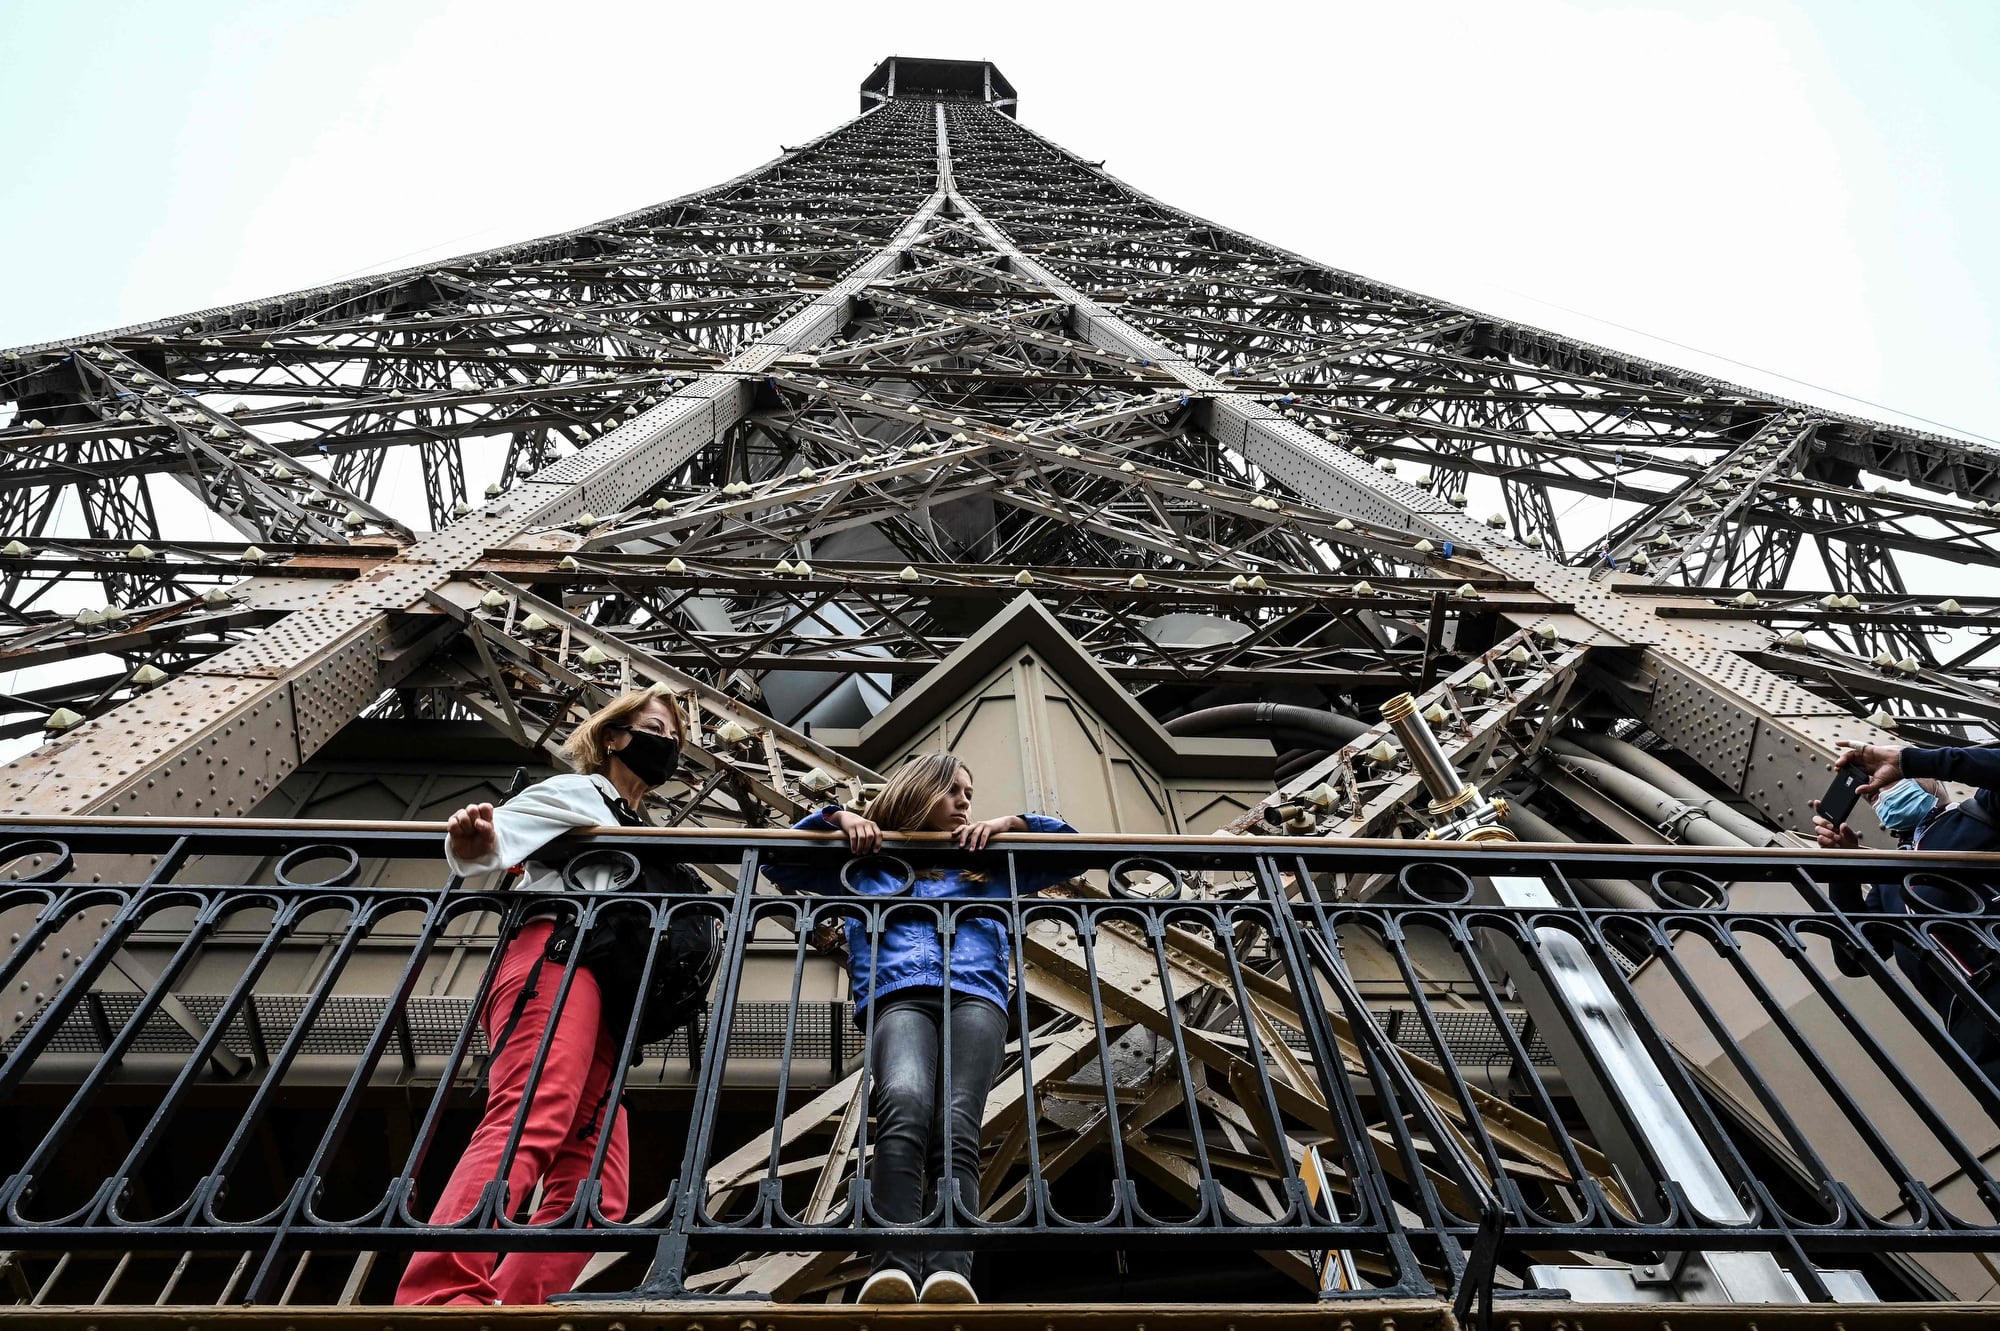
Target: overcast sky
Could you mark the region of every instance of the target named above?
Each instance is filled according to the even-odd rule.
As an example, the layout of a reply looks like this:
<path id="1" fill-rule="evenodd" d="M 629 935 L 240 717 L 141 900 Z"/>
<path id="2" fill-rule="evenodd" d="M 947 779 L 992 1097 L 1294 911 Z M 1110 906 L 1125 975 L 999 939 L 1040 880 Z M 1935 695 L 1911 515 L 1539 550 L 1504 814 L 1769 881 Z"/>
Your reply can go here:
<path id="1" fill-rule="evenodd" d="M 0 120 L 10 132 L 0 203 L 0 346 L 59 337 L 452 254 L 576 225 L 718 182 L 853 114 L 859 79 L 887 53 L 993 59 L 1020 89 L 1022 120 L 1163 199 L 1335 265 L 1488 311 L 1784 390 L 1784 374 L 1986 437 L 1999 438 L 2000 180 L 2000 3 L 1298 4 L 723 5 L 434 3 L 13 3 L 0 3 Z M 1791 387 L 1796 395 L 1882 416 L 1821 391 Z"/>

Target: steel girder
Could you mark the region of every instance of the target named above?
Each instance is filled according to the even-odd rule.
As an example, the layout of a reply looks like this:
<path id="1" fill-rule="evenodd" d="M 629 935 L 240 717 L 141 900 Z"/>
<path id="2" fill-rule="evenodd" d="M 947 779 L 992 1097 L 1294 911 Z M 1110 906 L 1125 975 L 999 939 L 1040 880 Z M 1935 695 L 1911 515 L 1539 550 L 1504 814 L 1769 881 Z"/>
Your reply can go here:
<path id="1" fill-rule="evenodd" d="M 277 629 L 210 658 L 107 717 L 78 726 L 6 768 L 12 809 L 225 813 L 250 808 L 305 757 L 423 659 L 405 650 L 409 613 L 458 568 L 489 546 L 622 505 L 730 426 L 749 407 L 749 380 L 790 347 L 819 343 L 846 321 L 854 294 L 887 269 L 939 205 L 935 144 L 921 109 L 898 106 L 856 122 L 750 176 L 685 200 L 552 241 L 478 256 L 468 267 L 501 269 L 537 263 L 572 281 L 567 263 L 651 242 L 655 230 L 699 235 L 713 244 L 714 268 L 729 270 L 779 236 L 793 289 L 771 317 L 743 330 L 713 372 L 696 376 L 655 405 L 609 415 L 578 435 L 582 446 L 442 529 L 401 548 L 395 558 L 299 607 Z M 301 325 L 316 312 L 396 305 L 413 282 L 431 288 L 425 273 L 408 272 L 368 282 L 358 297 L 352 284 L 267 303 L 260 317 Z M 282 376 L 281 368 L 260 359 L 261 347 L 251 348 L 240 377 L 260 384 Z M 471 351 L 495 351 L 465 360 L 485 372 L 508 358 L 497 341 Z M 249 314 L 240 307 L 205 317 L 197 332 Z M 163 332 L 120 330 L 146 346 Z M 51 347 L 15 353 L 39 366 Z M 840 200 L 837 215 L 802 204 Z M 551 354 L 539 349 L 520 356 L 547 365 Z M 205 336 L 210 351 L 225 351 L 218 336 Z M 794 266 L 801 245 L 811 258 Z"/>
<path id="2" fill-rule="evenodd" d="M 1210 401 L 1211 430 L 1275 476 L 1330 507 L 1348 507 L 1450 540 L 1475 540 L 1482 530 L 1448 500 L 1365 463 L 1369 444 L 1300 423 L 1283 343 L 1293 326 L 1284 324 L 1224 360 L 1207 349 L 1151 335 L 1132 315 L 1150 281 L 1165 273 L 1180 291 L 1199 264 L 1209 285 L 1238 290 L 1247 299 L 1301 286 L 1372 301 L 1348 315 L 1380 319 L 1380 305 L 1417 302 L 1410 323 L 1436 319 L 1446 308 L 1325 270 L 1137 195 L 1019 126 L 951 106 L 958 187 L 1019 264 L 1077 297 L 1079 322 L 1094 338 L 1166 367 Z M 1821 770 L 1840 738 L 1888 739 L 1850 708 L 1772 675 L 1740 655 L 1730 637 L 1632 614 L 1630 604 L 1594 593 L 1528 542 L 1489 537 L 1486 562 L 1572 600 L 1599 641 L 1646 648 L 1631 691 L 1648 725 L 1782 825 L 1802 825 Z M 1539 407 L 1548 425 L 1577 424 L 1593 435 L 1618 434 L 1613 454 L 1649 452 L 1697 429 L 1713 436 L 1778 415 L 1797 426 L 1805 416 L 1784 403 L 1753 404 L 1748 391 L 1633 361 L 1604 357 L 1572 344 L 1542 365 L 1493 364 L 1479 387 L 1463 399 L 1466 405 L 1500 401 L 1501 385 L 1518 392 L 1521 374 L 1567 377 L 1576 391 L 1548 394 Z M 1404 374 L 1402 405 L 1390 410 L 1373 383 L 1341 388 L 1350 410 L 1420 446 L 1451 428 L 1422 374 Z M 1061 275 L 1069 253 L 1096 224 L 1114 232 L 1115 277 L 1101 259 L 1078 267 L 1075 286 Z M 1981 450 L 1930 436 L 1909 436 L 1899 449 L 1926 447 L 1961 463 Z M 1851 451 L 1868 431 L 1824 412 L 1814 434 L 1829 433 Z M 1617 382 L 1632 405 L 1607 410 L 1591 392 L 1592 376 Z M 1509 357 L 1550 342 L 1511 337 Z M 1965 520 L 1978 521 L 1977 504 L 1960 504 Z M 1090 203 L 1050 206 L 1051 194 Z M 1505 529 L 1508 516 L 1497 513 L 1486 530 Z M 1561 442 L 1544 428 L 1535 442 Z"/>
<path id="3" fill-rule="evenodd" d="M 86 725 L 10 771 L 18 801 L 67 810 L 131 800 L 164 765 L 231 734 L 243 779 L 169 798 L 238 809 L 399 680 L 407 706 L 451 706 L 421 664 L 481 570 L 526 579 L 590 631 L 696 681 L 748 690 L 775 668 L 915 677 L 965 637 L 965 601 L 1033 582 L 1092 653 L 1132 688 L 1326 682 L 1342 706 L 1366 706 L 1390 680 L 1426 688 L 1482 658 L 1496 616 L 1585 647 L 1641 720 L 1775 818 L 1795 818 L 1807 769 L 1868 710 L 1885 709 L 1927 734 L 1984 734 L 1987 615 L 1919 609 L 1899 560 L 1949 548 L 1963 562 L 2000 562 L 1982 495 L 2000 494 L 1991 450 L 1829 413 L 1511 324 L 1310 263 L 1131 191 L 985 105 L 884 95 L 859 119 L 724 186 L 574 232 L 421 268 L 4 354 L 0 369 L 14 402 L 0 502 L 21 548 L 0 551 L 13 630 L 0 649 L 24 665 L 106 658 L 114 667 L 14 696 L 15 729 L 55 701 L 94 716 L 131 698 L 121 740 L 96 748 Z M 546 702 L 560 661 L 514 662 L 463 614 L 437 669 L 461 680 L 473 660 L 496 719 Z M 179 542 L 152 502 L 153 477 L 172 476 L 266 552 Z M 1146 619 L 1199 604 L 1250 626 L 1240 642 L 1187 651 L 1150 640 Z M 1673 578 L 1734 588 L 1749 582 L 1782 617 L 1631 594 Z M 286 690 L 338 677 L 334 709 L 301 719 Z M 104 774 L 50 784 L 56 758 L 81 742 Z M 1797 580 L 1806 536 L 1826 585 L 1777 601 L 1774 584 Z M 116 620 L 77 624 L 71 606 L 87 588 L 115 603 Z M 725 603 L 728 628 L 688 615 L 696 598 Z M 775 583 L 752 570 L 795 560 L 816 570 Z M 136 696 L 139 667 L 182 676 Z M 81 498 L 82 533 L 57 518 L 69 493 Z M 837 613 L 846 641 L 804 631 Z"/>
<path id="4" fill-rule="evenodd" d="M 980 622 L 1022 591 L 1017 572 L 939 564 L 820 563 L 780 574 L 768 563 L 690 556 L 680 571 L 667 571 L 665 557 L 591 554 L 562 557 L 502 551 L 491 554 L 479 566 L 517 584 L 558 590 L 576 614 L 669 663 L 707 679 L 806 669 L 836 677 L 856 673 L 922 674 L 963 643 L 965 624 Z M 1530 588 L 1489 583 L 1465 595 L 1465 584 L 1436 579 L 1384 579 L 1357 595 L 1353 583 L 1320 576 L 1273 574 L 1259 590 L 1231 573 L 1160 573 L 1135 590 L 1125 569 L 1072 567 L 1035 574 L 1034 593 L 1112 676 L 1138 688 L 1157 683 L 1253 685 L 1287 680 L 1363 694 L 1422 686 L 1436 666 L 1430 625 L 1507 612 L 1545 612 L 1549 602 Z M 1249 630 L 1227 641 L 1182 645 L 1156 641 L 1144 631 L 1148 620 L 1174 613 L 1226 615 Z M 713 611 L 726 608 L 734 627 L 717 628 Z M 690 607 L 704 601 L 711 613 L 698 619 Z"/>

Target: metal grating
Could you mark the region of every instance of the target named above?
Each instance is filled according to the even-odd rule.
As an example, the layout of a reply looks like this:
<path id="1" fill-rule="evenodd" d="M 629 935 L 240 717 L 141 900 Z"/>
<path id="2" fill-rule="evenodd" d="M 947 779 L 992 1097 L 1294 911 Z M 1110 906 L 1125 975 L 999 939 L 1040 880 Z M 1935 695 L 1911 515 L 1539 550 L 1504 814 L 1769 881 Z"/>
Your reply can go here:
<path id="1" fill-rule="evenodd" d="M 852 1004 L 812 1003 L 804 1019 L 794 1023 L 789 1005 L 781 1002 L 739 1002 L 730 1027 L 730 1055 L 742 1059 L 776 1059 L 782 1055 L 787 1030 L 793 1027 L 793 1058 L 827 1061 L 839 1036 L 843 1058 L 859 1053 L 859 1037 L 852 1027 Z M 85 1003 L 67 1015 L 46 1047 L 50 1054 L 93 1055 L 102 1053 L 136 1011 L 140 995 L 127 991 L 93 990 Z M 300 1048 L 304 1055 L 355 1056 L 362 1052 L 382 1018 L 387 1000 L 384 996 L 351 995 L 330 997 Z M 410 1050 L 418 1057 L 448 1057 L 473 1006 L 470 997 L 421 996 L 410 999 L 404 1010 Z M 298 1025 L 307 1003 L 306 996 L 259 994 L 252 997 L 265 1048 L 257 1051 L 242 1012 L 232 1020 L 222 1042 L 225 1051 L 240 1057 L 264 1057 L 280 1049 Z M 185 1055 L 195 1048 L 197 1037 L 163 1011 L 152 1012 L 130 1046 L 133 1054 Z M 227 997 L 219 994 L 187 993 L 176 995 L 183 1007 L 204 1029 L 215 1021 Z M 689 1031 L 685 1028 L 645 1048 L 648 1058 L 688 1058 L 690 1053 Z M 484 1031 L 475 1030 L 469 1054 L 481 1058 L 489 1051 Z M 11 1051 L 22 1037 L 17 1031 L 0 1048 Z M 697 1022 L 705 1030 L 711 1010 L 704 1006 Z M 402 1048 L 395 1032 L 391 1034 L 391 1049 Z M 831 1032 L 827 1015 L 831 1006 L 835 1014 Z"/>
<path id="2" fill-rule="evenodd" d="M 1433 1012 L 1431 1015 L 1454 1062 L 1467 1067 L 1490 1067 L 1507 1062 L 1510 1052 L 1494 1020 L 1484 1012 Z M 1375 1025 L 1399 1047 L 1424 1059 L 1435 1059 L 1437 1053 L 1413 1008 L 1398 1007 L 1374 1009 Z M 1552 1055 L 1538 1034 L 1532 1033 L 1525 1014 L 1511 1014 L 1510 1021 L 1516 1036 L 1525 1038 L 1527 1051 L 1534 1066 L 1553 1067 Z M 1298 1052 L 1309 1053 L 1309 1042 L 1302 1031 L 1280 1026 L 1287 1046 Z M 1242 1035 L 1241 1018 L 1234 1018 L 1222 1029 L 1225 1034 Z"/>

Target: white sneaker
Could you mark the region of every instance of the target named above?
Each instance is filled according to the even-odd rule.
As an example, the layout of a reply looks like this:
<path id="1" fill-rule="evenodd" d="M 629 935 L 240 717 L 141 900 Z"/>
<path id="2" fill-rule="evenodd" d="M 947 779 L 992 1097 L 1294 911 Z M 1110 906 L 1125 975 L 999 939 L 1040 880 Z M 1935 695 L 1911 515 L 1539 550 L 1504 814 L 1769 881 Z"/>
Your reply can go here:
<path id="1" fill-rule="evenodd" d="M 924 1282 L 919 1299 L 922 1303 L 976 1304 L 979 1299 L 966 1277 L 950 1271 L 938 1271 L 931 1274 Z"/>
<path id="2" fill-rule="evenodd" d="M 916 1285 L 910 1275 L 898 1269 L 886 1268 L 872 1273 L 861 1288 L 856 1301 L 861 1304 L 910 1304 L 917 1301 Z"/>

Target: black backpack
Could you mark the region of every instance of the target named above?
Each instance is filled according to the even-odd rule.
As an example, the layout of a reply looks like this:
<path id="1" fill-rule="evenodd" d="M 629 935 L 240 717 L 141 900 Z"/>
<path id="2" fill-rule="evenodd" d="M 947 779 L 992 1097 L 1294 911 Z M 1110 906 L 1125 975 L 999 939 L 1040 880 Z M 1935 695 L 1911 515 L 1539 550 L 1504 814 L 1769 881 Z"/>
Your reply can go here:
<path id="1" fill-rule="evenodd" d="M 644 1047 L 667 1037 L 699 1016 L 720 958 L 718 913 L 677 905 L 656 941 L 650 906 L 628 900 L 600 908 L 581 943 L 578 964 L 590 970 L 600 989 L 604 1023 L 622 1033 L 637 1010 L 638 1029 L 630 1060 L 635 1065 L 642 1060 Z M 684 864 L 640 864 L 645 890 L 685 896 L 704 893 L 702 882 Z M 566 884 L 575 889 L 574 868 L 593 855 L 607 854 L 587 845 L 563 847 L 559 838 L 535 858 L 562 871 Z M 555 924 L 545 947 L 544 960 L 567 965 L 571 949 L 578 946 L 578 920 L 573 916 Z M 509 1017 L 493 1040 L 488 1067 L 509 1039 L 540 982 L 539 967 L 518 996 Z M 620 798 L 606 801 L 622 825 L 643 826 L 647 823 Z M 639 991 L 649 952 L 656 953 L 643 996 Z M 527 784 L 524 770 L 517 775 L 509 799 Z M 607 852 L 624 859 L 624 852 Z"/>

